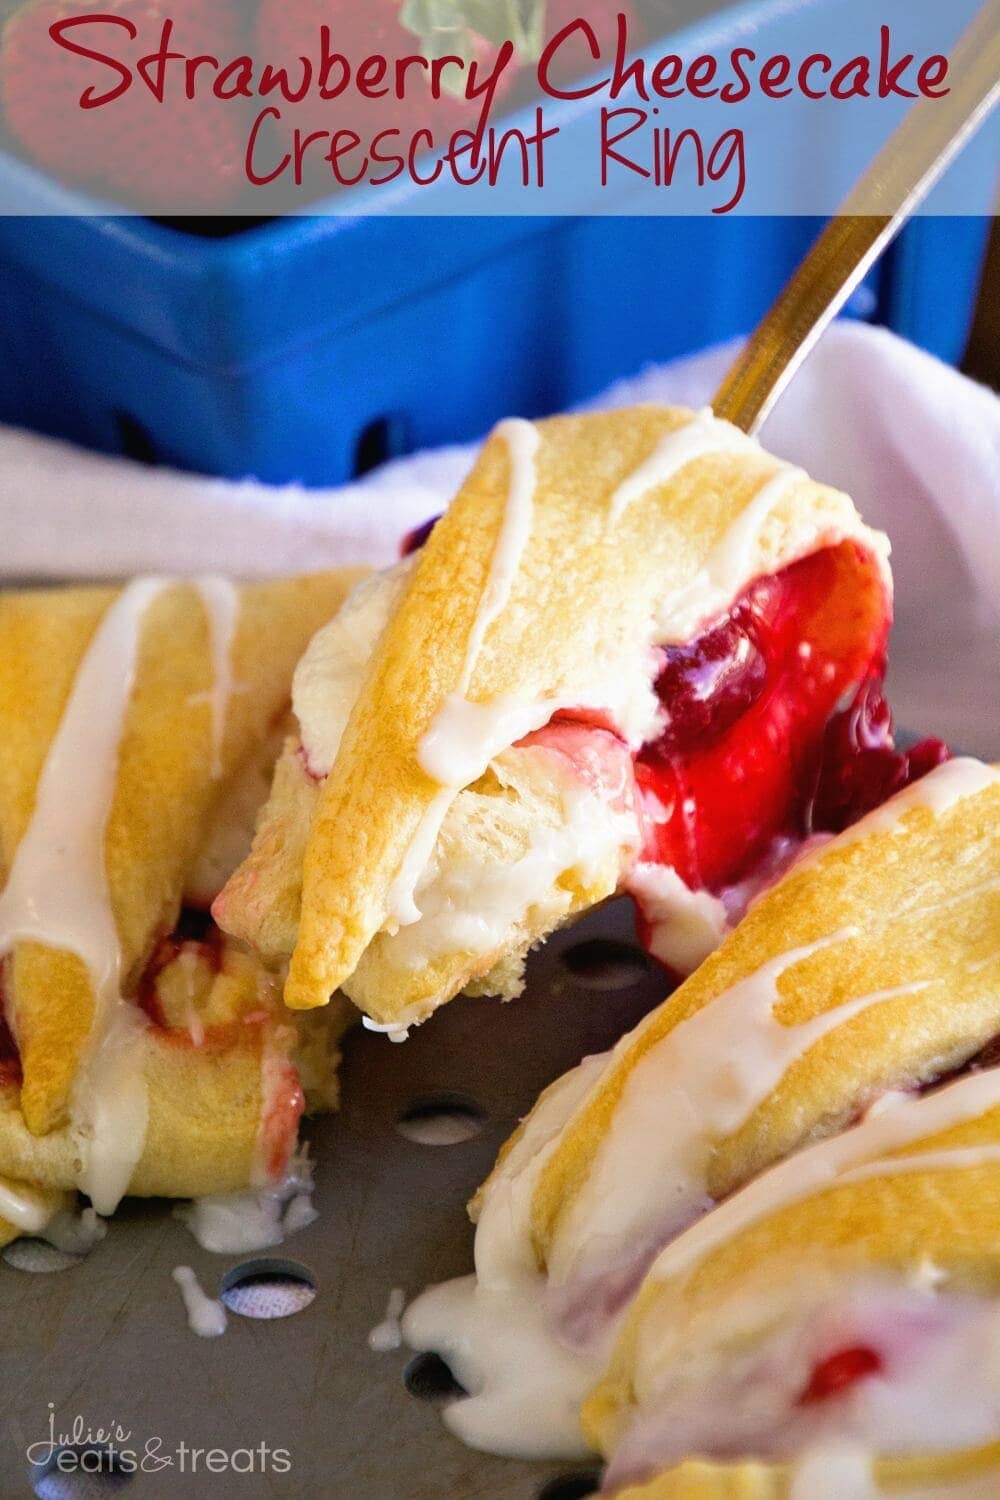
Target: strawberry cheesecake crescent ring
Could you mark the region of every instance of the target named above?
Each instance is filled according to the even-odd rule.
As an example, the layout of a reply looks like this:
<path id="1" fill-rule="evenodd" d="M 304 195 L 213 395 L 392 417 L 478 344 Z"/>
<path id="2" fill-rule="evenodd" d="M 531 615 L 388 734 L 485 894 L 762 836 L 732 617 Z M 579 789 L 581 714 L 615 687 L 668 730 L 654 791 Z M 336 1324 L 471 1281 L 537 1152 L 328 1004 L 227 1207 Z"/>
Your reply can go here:
<path id="1" fill-rule="evenodd" d="M 635 899 L 641 934 L 675 991 L 607 1054 L 587 1058 L 543 1093 L 474 1199 L 475 1274 L 423 1292 L 402 1319 L 406 1342 L 447 1360 L 464 1394 L 444 1409 L 445 1424 L 474 1448 L 534 1458 L 599 1454 L 607 1463 L 602 1492 L 622 1500 L 986 1500 L 1000 1483 L 1000 1194 L 1000 771 L 929 741 L 898 751 L 883 688 L 893 598 L 887 538 L 866 526 L 849 498 L 777 459 L 713 413 L 653 405 L 497 427 L 449 509 L 406 541 L 401 561 L 381 574 L 343 571 L 249 587 L 214 578 L 0 595 L 0 956 L 0 1240 L 40 1233 L 78 1246 L 125 1194 L 193 1197 L 208 1248 L 240 1248 L 208 1226 L 309 1180 L 297 1143 L 301 1112 L 336 1105 L 340 1037 L 352 1018 L 398 1042 L 460 993 L 516 998 L 530 950 L 583 912 L 620 893 Z M 74 1216 L 77 1190 L 90 1198 L 89 1223 Z"/>

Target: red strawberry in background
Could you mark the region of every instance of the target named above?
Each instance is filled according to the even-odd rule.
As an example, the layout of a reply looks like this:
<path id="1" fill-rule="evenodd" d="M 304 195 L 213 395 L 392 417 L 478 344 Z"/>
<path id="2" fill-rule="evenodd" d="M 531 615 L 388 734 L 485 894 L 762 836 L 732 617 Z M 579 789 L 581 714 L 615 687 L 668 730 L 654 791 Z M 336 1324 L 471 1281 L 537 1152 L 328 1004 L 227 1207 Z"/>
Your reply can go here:
<path id="1" fill-rule="evenodd" d="M 92 0 L 30 0 L 7 19 L 0 40 L 0 97 L 8 127 L 31 159 L 65 181 L 87 186 L 134 205 L 166 211 L 226 212 L 245 186 L 244 156 L 250 121 L 245 100 L 220 100 L 203 88 L 193 102 L 184 96 L 183 65 L 166 74 L 166 96 L 162 104 L 137 80 L 124 95 L 96 109 L 83 110 L 78 101 L 86 88 L 113 89 L 116 79 L 108 66 L 72 54 L 52 41 L 48 30 L 54 22 L 76 15 L 117 15 L 129 19 L 139 31 L 136 43 L 130 43 L 124 29 L 96 24 L 76 27 L 69 35 L 76 44 L 121 58 L 126 64 L 157 48 L 164 19 L 173 19 L 176 50 L 228 59 L 246 50 L 242 0 L 105 0 L 96 8 Z"/>

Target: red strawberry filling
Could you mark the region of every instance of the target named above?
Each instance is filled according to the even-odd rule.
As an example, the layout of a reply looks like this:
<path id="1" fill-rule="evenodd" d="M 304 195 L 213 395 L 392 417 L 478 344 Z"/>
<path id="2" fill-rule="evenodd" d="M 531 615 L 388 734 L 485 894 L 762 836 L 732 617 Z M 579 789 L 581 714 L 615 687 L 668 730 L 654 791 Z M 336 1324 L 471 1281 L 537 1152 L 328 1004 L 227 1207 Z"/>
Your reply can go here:
<path id="1" fill-rule="evenodd" d="M 7 1019 L 7 1007 L 6 980 L 10 959 L 0 960 L 0 1089 L 19 1087 L 22 1081 L 22 1070 L 19 1052 L 13 1032 Z"/>
<path id="2" fill-rule="evenodd" d="M 405 558 L 421 550 L 429 539 L 441 516 L 434 516 L 405 535 L 400 546 L 400 557 Z"/>
<path id="3" fill-rule="evenodd" d="M 0 1018 L 0 1089 L 19 1086 L 22 1079 L 21 1063 L 18 1049 L 9 1025 L 5 1019 Z"/>
<path id="4" fill-rule="evenodd" d="M 844 713 L 852 724 L 865 717 L 864 705 L 873 705 L 883 673 L 890 608 L 877 558 L 853 541 L 816 551 L 772 576 L 754 581 L 725 616 L 693 642 L 664 649 L 657 689 L 668 719 L 664 733 L 638 756 L 637 778 L 656 814 L 644 858 L 672 866 L 690 887 L 716 890 L 743 877 L 779 834 L 798 836 L 848 824 L 906 780 L 905 759 L 894 752 L 887 709 L 860 743 L 842 723 Z M 851 707 L 838 708 L 848 694 Z"/>
<path id="5" fill-rule="evenodd" d="M 861 1381 L 882 1371 L 883 1361 L 879 1353 L 867 1345 L 857 1345 L 840 1350 L 825 1358 L 813 1368 L 808 1383 L 798 1399 L 798 1405 L 808 1405 L 843 1394 Z"/>
<path id="6" fill-rule="evenodd" d="M 635 775 L 647 815 L 642 861 L 672 867 L 689 887 L 718 893 L 754 874 L 782 839 L 792 848 L 812 833 L 837 833 L 949 757 L 939 740 L 926 740 L 907 753 L 895 750 L 891 713 L 882 692 L 891 604 L 878 558 L 854 540 L 820 549 L 774 574 L 754 581 L 726 613 L 692 641 L 661 648 L 656 690 L 664 709 L 665 727 L 635 758 Z M 569 709 L 554 716 L 560 721 L 613 729 L 594 709 Z M 434 528 L 434 519 L 410 534 L 402 545 L 404 556 L 421 549 Z"/>
<path id="7" fill-rule="evenodd" d="M 212 973 L 221 973 L 224 956 L 224 946 L 221 932 L 210 923 L 205 923 L 201 913 L 184 908 L 175 931 L 160 940 L 140 980 L 135 999 L 137 1004 L 154 1026 L 166 1033 L 189 1036 L 185 1027 L 175 1027 L 165 1012 L 158 986 L 159 977 L 186 951 L 204 961 Z"/>

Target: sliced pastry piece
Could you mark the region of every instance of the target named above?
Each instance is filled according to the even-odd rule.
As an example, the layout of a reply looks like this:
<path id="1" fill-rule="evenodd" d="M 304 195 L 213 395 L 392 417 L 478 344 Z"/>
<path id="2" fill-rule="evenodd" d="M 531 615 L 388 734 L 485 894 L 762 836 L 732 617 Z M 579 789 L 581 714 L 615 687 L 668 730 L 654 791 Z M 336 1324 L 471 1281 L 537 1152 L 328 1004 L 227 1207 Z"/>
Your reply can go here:
<path id="1" fill-rule="evenodd" d="M 367 581 L 312 644 L 296 675 L 294 701 L 301 739 L 283 761 L 253 853 L 215 905 L 219 924 L 272 958 L 290 958 L 286 1000 L 296 1010 L 324 1005 L 339 986 L 380 1028 L 400 1033 L 463 989 L 511 997 L 520 991 L 525 953 L 558 925 L 625 886 L 635 891 L 655 927 L 654 950 L 673 968 L 688 970 L 718 941 L 728 917 L 721 895 L 790 856 L 814 826 L 841 827 L 940 757 L 936 746 L 897 756 L 879 690 L 892 604 L 886 539 L 865 527 L 849 499 L 768 456 L 756 443 L 709 413 L 647 407 L 498 427 L 450 510 L 401 565 Z"/>
<path id="2" fill-rule="evenodd" d="M 0 945 L 5 1026 L 0 1054 L 0 1174 L 47 1189 L 83 1189 L 100 1212 L 110 1212 L 124 1192 L 184 1196 L 226 1190 L 281 1173 L 294 1144 L 303 1091 L 295 1059 L 301 1042 L 273 978 L 199 916 L 194 947 L 181 931 L 169 945 L 185 903 L 207 907 L 252 838 L 254 790 L 265 796 L 296 661 L 318 625 L 335 610 L 359 575 L 341 572 L 244 588 L 215 577 L 188 583 L 143 578 L 122 589 L 66 589 L 0 595 Z M 326 1030 L 330 1064 L 343 1012 L 336 1009 Z M 330 1093 L 329 1079 L 317 1079 L 318 1093 Z"/>
<path id="3" fill-rule="evenodd" d="M 578 1402 L 600 1373 L 625 1310 L 659 1252 L 700 1220 L 715 1223 L 733 1194 L 770 1165 L 968 1064 L 1000 1035 L 1000 774 L 977 761 L 948 761 L 837 837 L 817 846 L 758 899 L 726 941 L 672 996 L 606 1055 L 590 1058 L 549 1089 L 509 1143 L 476 1201 L 476 1276 L 430 1291 L 407 1313 L 406 1336 L 415 1347 L 440 1352 L 471 1396 L 447 1409 L 448 1425 L 476 1447 L 560 1454 L 579 1448 Z"/>
<path id="4" fill-rule="evenodd" d="M 995 1064 L 919 1096 L 897 1098 L 838 1137 L 816 1144 L 765 1172 L 675 1240 L 655 1262 L 629 1313 L 607 1372 L 583 1408 L 588 1439 L 611 1459 L 602 1492 L 631 1500 L 874 1500 L 881 1495 L 936 1500 L 994 1496 L 1000 1492 L 1000 1072 Z"/>

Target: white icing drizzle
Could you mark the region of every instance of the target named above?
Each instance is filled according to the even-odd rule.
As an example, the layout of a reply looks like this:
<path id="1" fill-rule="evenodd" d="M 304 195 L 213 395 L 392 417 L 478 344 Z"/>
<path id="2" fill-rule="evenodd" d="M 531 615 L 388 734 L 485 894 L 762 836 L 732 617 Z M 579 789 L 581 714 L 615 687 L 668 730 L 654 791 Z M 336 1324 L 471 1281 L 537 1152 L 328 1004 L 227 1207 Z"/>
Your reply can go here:
<path id="1" fill-rule="evenodd" d="M 60 1252 L 75 1256 L 87 1255 L 106 1237 L 108 1230 L 106 1222 L 98 1216 L 93 1208 L 87 1206 L 78 1213 L 70 1209 L 62 1209 L 54 1215 L 41 1233 L 42 1238 Z"/>
<path id="2" fill-rule="evenodd" d="M 805 471 L 783 464 L 771 479 L 765 483 L 724 534 L 699 571 L 685 587 L 675 590 L 665 598 L 657 619 L 657 639 L 662 644 L 685 641 L 695 634 L 704 623 L 727 610 L 754 574 L 754 555 L 761 532 L 772 513 L 790 489 L 806 481 Z"/>
<path id="3" fill-rule="evenodd" d="M 1000 1488 L 1000 1475 L 997 1468 L 964 1479 L 932 1481 L 902 1490 L 895 1484 L 890 1492 L 879 1485 L 875 1476 L 874 1459 L 864 1449 L 845 1444 L 819 1446 L 803 1456 L 794 1467 L 788 1500 L 887 1500 L 891 1496 L 895 1500 L 995 1500 Z"/>
<path id="4" fill-rule="evenodd" d="M 40 776 L 32 819 L 19 845 L 0 905 L 0 954 L 23 940 L 76 954 L 87 968 L 96 996 L 95 1024 L 74 1090 L 72 1117 L 82 1161 L 79 1183 L 101 1213 L 113 1212 L 142 1153 L 146 1126 L 146 1101 L 141 1052 L 142 1017 L 120 997 L 120 948 L 106 872 L 104 840 L 116 786 L 120 740 L 135 677 L 142 622 L 148 608 L 168 583 L 144 578 L 127 586 L 106 611 L 82 662 Z"/>
<path id="5" fill-rule="evenodd" d="M 455 700 L 466 698 L 488 630 L 506 607 L 533 523 L 536 482 L 536 458 L 541 435 L 533 423 L 511 418 L 496 429 L 508 447 L 511 477 L 504 512 L 478 609 L 471 627 L 457 693 L 448 699 L 444 730 L 436 733 L 433 721 L 418 750 L 418 761 L 424 766 L 424 754 L 450 777 L 430 804 L 420 822 L 389 892 L 389 916 L 399 927 L 415 923 L 421 916 L 413 897 L 456 791 L 479 778 L 500 746 L 493 746 L 497 728 L 493 716 L 487 711 L 479 718 L 467 713 L 459 767 L 452 761 L 442 768 L 440 746 L 448 725 L 459 712 Z M 482 737 L 477 746 L 470 730 L 474 720 Z M 462 779 L 458 784 L 453 779 L 458 773 Z"/>
<path id="6" fill-rule="evenodd" d="M 469 1276 L 428 1289 L 407 1311 L 403 1321 L 404 1338 L 411 1348 L 438 1352 L 470 1396 L 448 1404 L 441 1413 L 445 1426 L 468 1446 L 487 1452 L 526 1459 L 583 1458 L 587 1452 L 578 1420 L 582 1401 L 601 1375 L 601 1361 L 575 1353 L 554 1341 L 539 1286 L 526 1275 L 498 1288 Z"/>
<path id="7" fill-rule="evenodd" d="M 187 1314 L 189 1329 L 199 1337 L 214 1338 L 225 1333 L 227 1326 L 227 1314 L 222 1302 L 211 1298 L 204 1292 L 193 1270 L 187 1266 L 176 1266 L 172 1272 L 172 1278 L 180 1290 Z"/>
<path id="8" fill-rule="evenodd" d="M 849 1445 L 831 1445 L 817 1448 L 804 1455 L 794 1468 L 788 1500 L 881 1500 L 882 1492 L 874 1480 L 871 1456 L 863 1450 Z"/>
<path id="9" fill-rule="evenodd" d="M 565 1281 L 567 1296 L 586 1266 L 592 1276 L 624 1254 L 663 1242 L 704 1210 L 708 1203 L 706 1178 L 713 1144 L 736 1133 L 782 1081 L 790 1068 L 824 1037 L 874 1006 L 928 987 L 924 981 L 857 996 L 799 1025 L 782 1024 L 774 1016 L 781 976 L 816 953 L 856 936 L 855 929 L 846 929 L 822 940 L 777 957 L 675 1027 L 645 1053 L 629 1075 L 616 1110 L 613 1128 L 605 1133 L 588 1177 L 573 1200 L 549 1256 L 549 1276 L 556 1285 Z"/>
<path id="10" fill-rule="evenodd" d="M 72 1109 L 73 1123 L 80 1145 L 82 1164 L 77 1186 L 88 1195 L 99 1214 L 110 1215 L 126 1193 L 136 1165 L 142 1154 L 148 1123 L 148 1098 L 144 1069 L 146 1021 L 139 1009 L 119 997 L 114 1000 L 101 1030 L 90 1038 L 89 1050 L 74 1083 Z"/>
<path id="11" fill-rule="evenodd" d="M 525 702 L 513 696 L 503 696 L 486 703 L 474 703 L 459 694 L 451 694 L 435 717 L 418 748 L 418 761 L 422 769 L 442 786 L 459 790 L 476 782 L 497 754 L 549 722 L 558 707 L 558 701 Z"/>
<path id="12" fill-rule="evenodd" d="M 175 1214 L 203 1249 L 216 1254 L 245 1254 L 273 1247 L 282 1243 L 292 1234 L 315 1222 L 318 1216 L 310 1201 L 313 1188 L 311 1165 L 304 1151 L 294 1159 L 285 1178 L 269 1187 L 237 1193 L 204 1197 L 174 1210 Z"/>
<path id="13" fill-rule="evenodd" d="M 408 1025 L 397 1022 L 384 1024 L 378 1023 L 367 1016 L 362 1016 L 362 1022 L 364 1029 L 374 1034 L 385 1035 L 393 1044 L 401 1044 L 408 1040 L 410 1028 L 418 1022 L 414 1021 Z"/>
<path id="14" fill-rule="evenodd" d="M 390 1292 L 383 1320 L 369 1332 L 367 1341 L 370 1349 L 377 1353 L 385 1353 L 397 1350 L 402 1346 L 403 1338 L 400 1321 L 405 1305 L 405 1294 L 402 1288 L 395 1288 Z"/>
<path id="15" fill-rule="evenodd" d="M 213 683 L 209 697 L 212 726 L 212 775 L 215 780 L 221 779 L 223 772 L 222 754 L 228 709 L 234 686 L 231 656 L 240 612 L 239 588 L 229 579 L 219 576 L 205 576 L 195 581 L 195 587 L 200 596 L 208 618 L 213 672 Z"/>
<path id="16" fill-rule="evenodd" d="M 21 1191 L 17 1185 L 7 1179 L 0 1179 L 0 1218 L 17 1228 L 24 1235 L 40 1235 L 53 1218 L 52 1203 L 26 1185 Z"/>
<path id="17" fill-rule="evenodd" d="M 827 847 L 842 848 L 874 835 L 901 832 L 904 818 L 914 808 L 921 807 L 929 810 L 937 819 L 943 816 L 962 800 L 977 795 L 1000 782 L 1000 770 L 970 757 L 958 757 L 941 764 L 842 832 Z"/>
<path id="18" fill-rule="evenodd" d="M 115 790 L 122 728 L 134 681 L 142 617 L 166 583 L 150 579 L 134 582 L 115 599 L 102 619 L 81 665 L 39 779 L 32 819 L 17 849 L 7 884 L 0 898 L 0 951 L 7 953 L 18 941 L 33 941 L 75 953 L 84 962 L 101 997 L 117 996 L 120 950 L 105 871 L 104 838 Z"/>
<path id="19" fill-rule="evenodd" d="M 977 1167 L 1000 1161 L 1000 1145 L 981 1144 L 973 1147 L 957 1148 L 925 1153 L 913 1153 L 891 1161 L 881 1160 L 862 1164 L 840 1174 L 837 1179 L 838 1185 L 861 1182 L 890 1175 L 904 1175 L 913 1173 L 953 1171 Z"/>
<path id="20" fill-rule="evenodd" d="M 506 606 L 532 529 L 537 478 L 536 460 L 541 438 L 535 424 L 519 419 L 509 419 L 498 426 L 495 434 L 504 440 L 508 449 L 510 468 L 509 488 L 503 516 L 478 610 L 469 635 L 465 661 L 459 687 L 460 696 L 466 694 L 471 683 L 487 633 Z"/>
<path id="21" fill-rule="evenodd" d="M 908 1168 L 908 1158 L 888 1155 L 967 1122 L 1000 1104 L 1000 1067 L 960 1077 L 956 1082 L 922 1097 L 903 1099 L 883 1112 L 866 1116 L 859 1124 L 837 1136 L 807 1147 L 763 1173 L 680 1235 L 660 1253 L 650 1273 L 651 1280 L 665 1280 L 685 1272 L 730 1239 L 765 1218 L 806 1197 L 844 1181 L 892 1175 L 910 1170 L 937 1170 L 946 1166 L 960 1168 L 991 1160 L 999 1153 L 992 1145 L 938 1153 L 924 1157 L 922 1166 Z"/>
<path id="22" fill-rule="evenodd" d="M 487 1451 L 537 1457 L 573 1457 L 585 1454 L 579 1422 L 579 1405 L 600 1374 L 600 1366 L 569 1351 L 554 1340 L 543 1299 L 544 1283 L 537 1267 L 530 1235 L 531 1204 L 537 1180 L 564 1126 L 610 1060 L 610 1054 L 588 1058 L 547 1090 L 511 1145 L 504 1162 L 487 1185 L 475 1240 L 476 1274 L 428 1289 L 409 1306 L 403 1319 L 403 1337 L 412 1349 L 439 1351 L 470 1396 L 445 1408 L 443 1422 L 468 1445 Z"/>
<path id="23" fill-rule="evenodd" d="M 666 485 L 685 467 L 696 460 L 716 453 L 729 452 L 761 452 L 759 444 L 733 425 L 716 417 L 710 408 L 703 408 L 684 426 L 667 434 L 644 462 L 621 483 L 611 497 L 608 522 L 609 532 L 620 523 L 629 507 L 648 493 Z"/>

